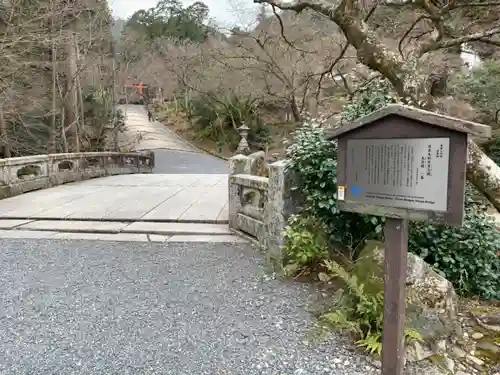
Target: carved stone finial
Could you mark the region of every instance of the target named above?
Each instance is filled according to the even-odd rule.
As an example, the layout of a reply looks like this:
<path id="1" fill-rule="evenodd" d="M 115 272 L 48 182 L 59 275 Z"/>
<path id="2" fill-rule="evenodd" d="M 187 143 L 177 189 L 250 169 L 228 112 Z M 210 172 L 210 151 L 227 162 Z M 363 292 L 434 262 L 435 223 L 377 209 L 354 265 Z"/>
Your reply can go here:
<path id="1" fill-rule="evenodd" d="M 241 139 L 239 143 L 238 147 L 236 151 L 239 154 L 248 155 L 250 152 L 250 150 L 247 139 L 250 128 L 244 124 L 238 128 L 238 131 L 240 135 Z"/>

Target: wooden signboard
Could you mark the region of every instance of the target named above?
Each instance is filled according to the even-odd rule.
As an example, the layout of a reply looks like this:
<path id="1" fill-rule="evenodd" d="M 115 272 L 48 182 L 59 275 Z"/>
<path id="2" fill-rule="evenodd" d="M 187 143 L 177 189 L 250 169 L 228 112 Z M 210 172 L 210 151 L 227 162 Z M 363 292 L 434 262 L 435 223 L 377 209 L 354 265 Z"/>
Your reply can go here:
<path id="1" fill-rule="evenodd" d="M 405 287 L 409 220 L 426 220 L 453 225 L 462 225 L 463 218 L 468 136 L 491 137 L 491 127 L 401 105 L 390 105 L 367 116 L 329 132 L 328 139 L 338 139 L 337 172 L 338 187 L 337 204 L 340 210 L 386 217 L 384 234 L 385 240 L 384 323 L 382 358 L 382 375 L 402 375 L 404 356 Z"/>

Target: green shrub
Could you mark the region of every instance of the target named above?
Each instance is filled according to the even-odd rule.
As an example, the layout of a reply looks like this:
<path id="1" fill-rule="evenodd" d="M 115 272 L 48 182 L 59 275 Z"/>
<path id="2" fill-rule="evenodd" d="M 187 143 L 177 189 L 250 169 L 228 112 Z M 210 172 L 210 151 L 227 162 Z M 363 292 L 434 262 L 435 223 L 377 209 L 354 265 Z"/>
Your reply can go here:
<path id="1" fill-rule="evenodd" d="M 500 94 L 500 63 L 493 59 L 485 60 L 482 67 L 463 74 L 455 75 L 451 83 L 454 94 L 458 97 L 470 103 L 480 111 L 480 121 L 496 126 L 500 125 L 498 117 L 498 98 Z"/>
<path id="2" fill-rule="evenodd" d="M 409 250 L 421 257 L 453 283 L 457 291 L 463 295 L 478 295 L 487 299 L 500 299 L 500 258 L 498 254 L 500 247 L 500 232 L 497 228 L 495 222 L 486 215 L 486 208 L 474 202 L 471 198 L 474 192 L 468 185 L 465 202 L 465 217 L 463 226 L 454 228 L 444 225 L 433 225 L 426 223 L 412 223 L 409 238 Z"/>
<path id="3" fill-rule="evenodd" d="M 338 263 L 329 259 L 325 264 L 329 274 L 342 280 L 345 288 L 337 305 L 337 310 L 324 314 L 321 318 L 322 321 L 330 325 L 347 330 L 356 335 L 358 345 L 365 348 L 366 351 L 380 355 L 382 348 L 383 317 L 384 305 L 384 295 L 382 290 L 374 294 L 367 291 L 362 283 L 360 283 L 356 276 L 352 274 Z M 422 340 L 421 335 L 416 331 L 412 329 L 405 329 L 405 336 L 406 340 Z"/>
<path id="4" fill-rule="evenodd" d="M 321 264 L 323 260 L 327 258 L 328 254 L 328 244 L 322 223 L 310 217 L 304 216 L 292 216 L 289 220 L 288 224 L 284 232 L 284 244 L 285 256 L 284 260 L 285 270 L 288 275 L 293 275 L 299 270 L 307 270 L 311 267 Z"/>
<path id="5" fill-rule="evenodd" d="M 333 259 L 334 252 L 329 251 L 328 241 L 323 223 L 310 216 L 300 215 L 291 217 L 284 233 L 285 270 L 286 276 L 293 276 L 297 274 L 317 270 L 325 271 L 319 273 L 320 277 L 336 278 L 343 282 L 344 289 L 339 300 L 335 306 L 335 310 L 322 315 L 319 319 L 327 325 L 346 330 L 355 335 L 357 344 L 367 351 L 380 354 L 381 349 L 383 322 L 383 290 L 379 290 L 375 293 L 366 288 L 350 270 L 354 269 L 355 263 L 345 267 Z M 407 339 L 421 339 L 420 335 L 415 330 L 407 329 L 405 333 Z M 382 285 L 384 281 L 379 281 Z"/>
<path id="6" fill-rule="evenodd" d="M 398 102 L 397 98 L 391 90 L 390 85 L 387 81 L 375 80 L 360 89 L 351 102 L 347 103 L 343 108 L 342 115 L 342 121 L 350 122 L 379 109 L 384 107 L 389 104 Z"/>
<path id="7" fill-rule="evenodd" d="M 319 125 L 313 121 L 305 124 L 293 134 L 293 142 L 287 149 L 288 167 L 294 171 L 297 177 L 298 185 L 292 187 L 293 190 L 300 190 L 304 197 L 304 205 L 303 210 L 306 214 L 316 218 L 323 223 L 330 238 L 330 242 L 337 242 L 354 250 L 364 239 L 377 238 L 382 230 L 382 218 L 337 211 L 336 206 L 337 182 L 336 172 L 337 162 L 336 157 L 337 147 L 336 142 L 330 141 L 325 138 L 324 131 Z"/>
<path id="8" fill-rule="evenodd" d="M 198 127 L 201 136 L 217 141 L 221 141 L 236 146 L 240 139 L 237 129 L 244 124 L 250 128 L 248 140 L 249 144 L 252 148 L 261 148 L 268 138 L 268 129 L 262 122 L 259 111 L 260 104 L 258 99 L 250 97 L 242 98 L 235 95 L 231 95 L 226 97 L 221 97 L 214 93 L 209 93 L 190 100 L 189 116 Z"/>
<path id="9" fill-rule="evenodd" d="M 336 158 L 337 146 L 335 141 L 327 140 L 321 125 L 313 120 L 306 123 L 293 134 L 293 142 L 287 149 L 287 157 L 289 161 L 289 168 L 293 169 L 301 184 L 293 188 L 303 191 L 305 202 L 305 209 L 310 215 L 319 219 L 325 224 L 331 241 L 339 243 L 351 249 L 355 249 L 363 240 L 380 237 L 383 226 L 384 218 L 336 211 L 337 182 L 336 175 Z M 388 82 L 375 80 L 358 91 L 354 99 L 343 107 L 342 121 L 351 121 L 397 101 L 395 96 L 391 93 Z"/>

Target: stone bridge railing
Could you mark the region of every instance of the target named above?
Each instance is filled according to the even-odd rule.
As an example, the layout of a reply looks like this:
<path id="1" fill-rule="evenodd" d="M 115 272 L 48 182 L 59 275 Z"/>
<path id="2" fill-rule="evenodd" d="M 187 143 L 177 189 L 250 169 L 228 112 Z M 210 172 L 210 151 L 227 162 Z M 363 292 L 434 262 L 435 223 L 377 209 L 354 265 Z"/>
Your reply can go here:
<path id="1" fill-rule="evenodd" d="M 276 260 L 281 260 L 282 234 L 289 216 L 295 212 L 296 200 L 291 189 L 291 185 L 294 177 L 286 171 L 286 161 L 278 161 L 271 164 L 265 164 L 265 154 L 261 151 L 248 156 L 236 155 L 229 160 L 230 167 L 229 176 L 229 225 L 231 229 L 251 237 L 268 251 L 269 255 Z"/>
<path id="2" fill-rule="evenodd" d="M 75 153 L 40 155 L 0 159 L 0 199 L 17 195 L 27 192 L 46 188 L 71 182 L 112 175 L 140 173 L 152 173 L 154 166 L 154 153 L 150 152 L 132 153 L 104 152 L 89 152 L 87 153 Z"/>

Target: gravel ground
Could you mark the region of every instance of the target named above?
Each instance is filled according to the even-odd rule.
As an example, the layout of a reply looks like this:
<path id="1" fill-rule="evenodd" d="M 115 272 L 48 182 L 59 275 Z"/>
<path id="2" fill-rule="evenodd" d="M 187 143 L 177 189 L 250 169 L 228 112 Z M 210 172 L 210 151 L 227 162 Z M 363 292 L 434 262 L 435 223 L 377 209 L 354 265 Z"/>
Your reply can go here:
<path id="1" fill-rule="evenodd" d="M 364 356 L 358 354 L 343 340 L 334 336 L 319 344 L 307 345 L 303 342 L 315 320 L 304 310 L 312 292 L 306 285 L 282 282 L 269 277 L 261 257 L 249 244 L 193 244 L 124 243 L 81 241 L 17 240 L 0 240 L 0 341 L 0 374 L 66 375 L 71 374 L 110 374 L 269 375 L 312 375 L 327 374 L 344 375 L 369 374 L 378 372 Z M 425 373 L 420 367 L 415 373 Z"/>

